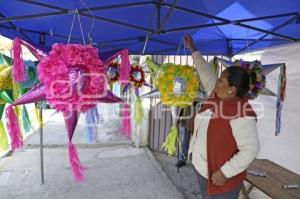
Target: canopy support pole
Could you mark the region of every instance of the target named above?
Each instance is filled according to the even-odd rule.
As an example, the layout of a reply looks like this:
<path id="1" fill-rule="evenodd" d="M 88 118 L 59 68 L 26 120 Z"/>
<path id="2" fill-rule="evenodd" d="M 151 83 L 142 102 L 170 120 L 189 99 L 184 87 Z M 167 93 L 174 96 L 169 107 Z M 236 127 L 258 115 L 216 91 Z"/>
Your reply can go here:
<path id="1" fill-rule="evenodd" d="M 252 46 L 263 39 L 269 35 L 267 32 L 266 34 L 256 40 L 252 42 L 248 45 L 232 55 L 235 56 L 235 55 L 240 53 L 246 50 L 251 46 Z M 280 25 L 272 29 L 272 32 L 274 32 L 289 24 L 296 19 L 296 16 L 295 16 L 291 18 Z"/>
<path id="2" fill-rule="evenodd" d="M 156 0 L 155 3 L 156 12 L 157 20 L 157 25 L 156 23 L 157 27 L 157 31 L 158 31 L 161 25 L 161 7 L 162 1 L 160 0 Z"/>
<path id="3" fill-rule="evenodd" d="M 236 20 L 232 21 L 227 19 L 216 16 L 190 9 L 179 6 L 174 6 L 175 9 L 176 9 L 190 13 L 202 16 L 220 21 L 221 22 L 216 23 L 212 23 L 211 26 L 221 25 L 225 25 L 230 24 L 246 28 L 251 29 L 256 31 L 266 33 L 275 36 L 283 38 L 290 41 L 297 41 L 297 39 L 293 38 L 270 31 L 255 27 L 249 25 L 243 24 L 240 22 L 245 22 L 259 20 L 262 18 L 263 19 L 267 19 L 268 17 L 249 18 L 250 19 Z M 270 16 L 269 17 L 270 18 L 274 17 L 275 18 L 279 16 L 282 17 L 282 16 L 291 15 L 297 16 L 299 14 L 296 12 L 292 13 L 290 13 L 283 15 L 285 14 L 280 15 Z M 167 3 L 163 3 L 163 6 L 170 7 L 172 7 L 173 5 Z M 198 26 L 191 26 L 190 29 L 199 28 Z M 187 27 L 183 27 L 181 28 L 185 28 Z"/>
<path id="4" fill-rule="evenodd" d="M 39 110 L 39 115 L 41 123 L 40 126 L 39 130 L 41 131 L 39 131 L 40 137 L 40 160 L 41 176 L 41 183 L 44 184 L 44 164 L 43 147 L 43 118 L 42 113 L 43 115 L 42 107 L 42 103 L 40 103 Z"/>
<path id="5" fill-rule="evenodd" d="M 39 112 L 40 122 L 42 122 L 38 125 L 40 125 L 39 131 L 40 137 L 40 161 L 41 177 L 41 183 L 44 184 L 44 161 L 43 144 L 43 105 L 41 101 L 39 104 Z M 39 42 L 41 45 L 45 45 L 45 33 L 40 33 L 39 38 Z"/>
<path id="6" fill-rule="evenodd" d="M 32 39 L 25 34 L 22 30 L 19 30 L 20 34 L 29 41 L 33 42 L 32 41 Z M 11 26 L 13 28 L 17 30 L 17 26 L 12 22 L 8 22 Z M 0 16 L 1 18 L 5 18 L 5 15 L 2 15 L 4 14 L 0 12 Z"/>

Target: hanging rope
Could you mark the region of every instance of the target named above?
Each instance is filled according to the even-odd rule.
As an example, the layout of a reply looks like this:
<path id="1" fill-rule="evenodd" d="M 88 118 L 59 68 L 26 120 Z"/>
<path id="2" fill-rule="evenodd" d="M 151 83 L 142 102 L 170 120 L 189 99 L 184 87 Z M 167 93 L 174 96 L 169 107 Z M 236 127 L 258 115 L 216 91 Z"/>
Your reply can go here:
<path id="1" fill-rule="evenodd" d="M 74 13 L 72 22 L 69 34 L 67 44 L 69 44 L 71 37 L 74 25 L 76 13 Z"/>
<path id="2" fill-rule="evenodd" d="M 177 50 L 176 55 L 178 55 L 182 44 L 182 40 L 181 38 L 179 46 Z"/>
<path id="3" fill-rule="evenodd" d="M 80 30 L 82 39 L 84 45 L 86 45 L 83 29 L 82 23 L 80 17 L 80 15 L 78 9 L 75 9 L 72 22 L 69 35 L 68 38 L 68 42 L 67 42 L 69 45 L 71 37 L 73 30 L 75 19 L 76 15 L 77 17 L 77 18 L 79 25 Z M 95 15 L 92 12 L 82 0 L 81 1 L 81 3 L 91 12 L 93 16 L 93 20 L 92 23 L 91 28 L 88 34 L 89 40 L 89 44 L 92 41 L 91 36 L 91 32 L 93 28 L 95 19 Z"/>
<path id="4" fill-rule="evenodd" d="M 182 37 L 184 49 L 184 53 L 186 57 L 187 56 L 186 49 L 186 45 L 184 41 L 184 37 Z"/>
<path id="5" fill-rule="evenodd" d="M 82 23 L 81 22 L 79 13 L 77 9 L 75 10 L 78 20 L 80 29 L 82 38 L 84 44 L 85 46 L 85 40 L 83 31 L 82 27 Z"/>
<path id="6" fill-rule="evenodd" d="M 152 33 L 151 34 L 148 30 L 146 37 L 144 45 L 142 51 L 142 55 L 146 54 L 145 53 L 148 42 L 148 40 Z M 154 19 L 156 15 L 155 8 L 154 8 L 151 15 L 149 24 L 148 29 L 151 29 L 152 28 Z"/>
<path id="7" fill-rule="evenodd" d="M 178 49 L 177 49 L 176 55 L 178 55 L 182 45 L 183 45 L 183 48 L 185 48 L 183 49 L 186 56 L 188 54 L 186 53 L 186 46 L 185 46 L 184 37 L 181 38 L 180 43 Z M 183 44 L 182 44 L 183 43 Z"/>
<path id="8" fill-rule="evenodd" d="M 92 23 L 90 29 L 88 33 L 88 39 L 89 39 L 88 43 L 92 45 L 92 35 L 91 37 L 93 29 L 94 28 L 95 16 L 94 12 L 89 8 L 83 0 L 80 0 L 81 4 L 86 8 L 91 15 L 93 15 L 93 18 Z"/>

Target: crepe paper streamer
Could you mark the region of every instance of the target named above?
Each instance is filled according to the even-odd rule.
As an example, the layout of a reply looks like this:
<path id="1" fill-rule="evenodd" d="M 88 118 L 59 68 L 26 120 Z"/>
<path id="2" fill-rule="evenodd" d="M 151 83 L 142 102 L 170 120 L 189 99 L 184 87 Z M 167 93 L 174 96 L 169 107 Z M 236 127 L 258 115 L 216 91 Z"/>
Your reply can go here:
<path id="1" fill-rule="evenodd" d="M 96 141 L 97 127 L 97 125 L 102 123 L 103 121 L 103 119 L 100 115 L 98 111 L 97 107 L 94 107 L 87 111 L 85 117 L 85 138 L 88 143 L 92 143 L 92 142 Z"/>
<path id="2" fill-rule="evenodd" d="M 174 124 L 171 128 L 171 129 L 162 146 L 163 149 L 168 155 L 169 156 L 176 154 L 176 143 L 178 136 L 178 130 Z"/>
<path id="3" fill-rule="evenodd" d="M 3 63 L 0 63 L 0 71 L 8 67 L 8 66 Z"/>
<path id="4" fill-rule="evenodd" d="M 41 119 L 40 116 L 39 112 L 39 108 L 35 107 L 34 110 L 36 121 L 38 122 L 38 126 L 39 128 L 43 128 L 43 124 Z"/>
<path id="5" fill-rule="evenodd" d="M 12 60 L 9 56 L 3 55 L 5 54 L 0 53 L 0 58 L 1 64 L 8 66 L 11 66 L 12 64 Z"/>
<path id="6" fill-rule="evenodd" d="M 18 99 L 14 102 L 8 107 L 6 109 L 6 125 L 11 139 L 12 145 L 11 150 L 15 150 L 21 147 L 22 145 L 22 138 L 21 134 L 20 127 L 19 128 L 20 121 L 18 121 L 19 115 L 19 109 L 17 105 L 19 105 L 41 101 L 46 99 L 45 94 L 43 91 L 43 86 L 44 85 L 40 84 L 31 89 L 29 93 L 25 94 Z M 12 106 L 16 106 L 13 110 Z"/>
<path id="7" fill-rule="evenodd" d="M 73 176 L 75 181 L 78 182 L 82 181 L 84 179 L 84 175 L 85 169 L 81 164 L 79 160 L 77 151 L 76 147 L 72 144 L 72 137 L 73 137 L 80 113 L 81 112 L 73 111 L 69 111 L 67 112 L 63 112 L 64 120 L 66 128 L 68 135 L 69 145 L 68 143 L 69 155 L 69 160 L 71 167 Z"/>
<path id="8" fill-rule="evenodd" d="M 125 104 L 122 111 L 122 122 L 121 133 L 127 137 L 130 138 L 131 136 L 131 127 L 130 116 L 129 112 L 130 108 L 128 104 L 126 102 Z"/>
<path id="9" fill-rule="evenodd" d="M 86 168 L 83 167 L 80 162 L 78 156 L 77 150 L 75 146 L 70 142 L 69 142 L 68 146 L 69 156 L 69 160 L 71 167 L 74 178 L 76 182 L 80 182 L 80 181 L 84 180 L 84 175 Z"/>
<path id="10" fill-rule="evenodd" d="M 120 73 L 120 80 L 122 84 L 126 83 L 126 80 L 127 82 L 129 78 L 131 65 L 130 66 L 129 57 L 128 51 L 129 50 L 125 49 L 123 51 L 122 49 L 121 56 Z"/>
<path id="11" fill-rule="evenodd" d="M 25 67 L 27 80 L 23 81 L 20 82 L 20 86 L 23 88 L 31 88 L 36 84 L 38 83 L 37 75 L 36 64 L 35 62 L 28 60 L 26 60 L 25 63 Z"/>
<path id="12" fill-rule="evenodd" d="M 135 102 L 134 109 L 134 120 L 136 124 L 140 124 L 143 120 L 144 115 L 143 114 L 143 108 L 142 103 L 140 98 L 138 97 Z"/>
<path id="13" fill-rule="evenodd" d="M 6 109 L 6 121 L 7 127 L 11 140 L 11 148 L 13 151 L 17 149 L 22 147 L 23 145 L 22 137 L 19 125 L 19 122 L 17 118 L 13 108 L 12 106 L 8 106 Z"/>
<path id="14" fill-rule="evenodd" d="M 279 97 L 278 99 L 277 97 L 276 106 L 276 117 L 275 132 L 275 136 L 278 136 L 280 134 L 281 126 L 281 114 L 282 106 L 282 102 Z"/>
<path id="15" fill-rule="evenodd" d="M 18 98 L 20 95 L 21 91 L 19 83 L 15 82 L 13 82 L 13 90 L 12 95 L 13 99 L 18 99 Z"/>
<path id="16" fill-rule="evenodd" d="M 13 102 L 11 98 L 8 93 L 9 92 L 4 91 L 0 91 L 0 98 L 3 102 L 8 103 L 12 103 Z"/>
<path id="17" fill-rule="evenodd" d="M 22 129 L 24 130 L 25 134 L 30 132 L 32 129 L 32 127 L 30 119 L 25 105 L 24 104 L 21 108 L 21 119 Z"/>
<path id="18" fill-rule="evenodd" d="M 5 102 L 2 103 L 4 104 L 0 104 L 0 121 L 2 118 L 5 107 Z"/>
<path id="19" fill-rule="evenodd" d="M 278 85 L 278 89 L 277 91 L 278 95 L 276 103 L 276 119 L 275 130 L 275 134 L 277 137 L 280 133 L 281 129 L 281 118 L 282 104 L 285 99 L 286 89 L 286 67 L 284 63 L 280 68 L 279 78 Z"/>
<path id="20" fill-rule="evenodd" d="M 284 63 L 280 68 L 280 75 L 279 73 L 280 77 L 280 97 L 281 101 L 284 101 L 285 100 L 286 90 L 286 66 Z"/>
<path id="21" fill-rule="evenodd" d="M 10 65 L 9 67 L 5 66 L 0 69 L 0 90 L 11 90 L 13 88 L 12 83 L 11 72 L 12 68 Z"/>
<path id="22" fill-rule="evenodd" d="M 119 70 L 120 64 L 117 62 L 112 62 L 107 68 L 107 75 L 110 85 L 117 81 L 118 81 L 120 74 L 119 75 Z"/>
<path id="23" fill-rule="evenodd" d="M 11 117 L 12 118 L 16 117 L 17 123 L 18 125 L 21 124 L 20 112 L 20 108 L 19 106 L 15 106 L 13 109 L 12 107 L 13 111 Z M 20 90 L 21 91 L 18 83 L 14 82 L 13 83 L 13 88 L 12 97 L 13 99 L 17 99 L 20 94 Z M 13 127 L 19 129 L 21 133 L 21 130 L 19 126 L 17 127 Z M 7 93 L 10 98 L 11 93 L 10 91 L 9 93 Z M 8 122 L 7 120 L 6 125 L 8 129 L 11 128 L 7 126 Z M 13 103 L 14 102 L 11 102 L 11 106 Z M 7 107 L 6 111 L 8 109 Z M 13 123 L 15 123 L 14 121 Z M 22 137 L 21 138 L 22 140 Z"/>
<path id="24" fill-rule="evenodd" d="M 128 84 L 124 86 L 124 88 L 122 92 L 124 94 L 128 91 L 131 86 L 131 84 L 129 82 Z"/>
<path id="25" fill-rule="evenodd" d="M 97 112 L 97 116 L 98 124 L 102 125 L 104 122 L 104 118 L 101 113 L 100 113 L 98 109 L 97 110 L 96 114 Z"/>
<path id="26" fill-rule="evenodd" d="M 136 89 L 134 89 L 135 94 L 138 98 L 140 96 L 139 93 L 139 89 L 137 87 Z"/>
<path id="27" fill-rule="evenodd" d="M 7 151 L 9 147 L 8 141 L 8 137 L 7 137 L 6 133 L 2 120 L 0 120 L 0 152 L 1 150 L 3 151 Z"/>
<path id="28" fill-rule="evenodd" d="M 19 38 L 15 38 L 12 43 L 12 49 L 13 67 L 12 72 L 13 80 L 17 82 L 25 81 L 26 80 L 26 76 L 25 67 L 24 63 L 21 57 L 22 53 L 21 45 L 20 40 Z"/>

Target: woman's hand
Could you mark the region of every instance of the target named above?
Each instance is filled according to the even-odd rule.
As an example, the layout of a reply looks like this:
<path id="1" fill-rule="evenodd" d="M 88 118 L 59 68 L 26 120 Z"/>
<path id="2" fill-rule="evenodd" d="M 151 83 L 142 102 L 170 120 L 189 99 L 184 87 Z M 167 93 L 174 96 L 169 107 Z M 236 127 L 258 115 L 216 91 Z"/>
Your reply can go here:
<path id="1" fill-rule="evenodd" d="M 217 186 L 221 186 L 224 185 L 227 180 L 226 176 L 225 176 L 221 170 L 220 169 L 216 171 L 215 171 L 212 176 L 211 179 L 213 184 Z"/>
<path id="2" fill-rule="evenodd" d="M 187 33 L 184 37 L 184 40 L 186 47 L 190 49 L 192 53 L 198 50 L 196 48 L 194 45 L 192 37 L 189 35 Z"/>

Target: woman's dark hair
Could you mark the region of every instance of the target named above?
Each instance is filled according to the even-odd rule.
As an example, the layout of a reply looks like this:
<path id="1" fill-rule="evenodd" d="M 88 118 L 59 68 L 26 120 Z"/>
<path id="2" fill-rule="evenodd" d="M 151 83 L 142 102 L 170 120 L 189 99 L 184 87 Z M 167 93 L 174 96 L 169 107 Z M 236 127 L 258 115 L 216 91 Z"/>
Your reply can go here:
<path id="1" fill-rule="evenodd" d="M 248 94 L 250 88 L 250 84 L 253 82 L 255 82 L 256 76 L 255 74 L 249 74 L 247 70 L 239 66 L 230 66 L 232 67 L 228 67 L 224 72 L 228 73 L 227 74 L 227 80 L 229 84 L 229 86 L 233 86 L 236 88 L 237 92 L 236 96 L 243 97 L 247 95 L 245 94 Z"/>

